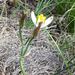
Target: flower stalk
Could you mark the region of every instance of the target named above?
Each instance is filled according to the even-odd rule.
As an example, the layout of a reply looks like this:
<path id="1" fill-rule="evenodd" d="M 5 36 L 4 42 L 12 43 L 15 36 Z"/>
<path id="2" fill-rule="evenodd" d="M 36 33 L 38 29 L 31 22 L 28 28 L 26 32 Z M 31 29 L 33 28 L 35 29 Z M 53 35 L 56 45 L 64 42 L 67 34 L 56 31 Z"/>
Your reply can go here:
<path id="1" fill-rule="evenodd" d="M 31 13 L 31 17 L 34 24 L 36 26 L 33 32 L 32 33 L 31 37 L 27 39 L 27 40 L 23 46 L 23 43 L 22 36 L 21 32 L 19 32 L 20 34 L 20 38 L 22 46 L 22 48 L 20 54 L 20 67 L 22 74 L 22 75 L 26 75 L 26 73 L 24 69 L 25 69 L 24 66 L 24 58 L 27 54 L 27 51 L 29 46 L 32 41 L 38 34 L 41 29 L 42 28 L 46 27 L 48 25 L 52 22 L 53 18 L 53 16 L 49 17 L 46 21 L 46 17 L 42 14 L 38 15 L 37 19 L 33 11 Z M 24 20 L 24 17 L 22 17 L 20 21 L 20 27 L 19 31 L 22 29 Z M 25 45 L 25 46 L 24 47 L 24 45 Z"/>

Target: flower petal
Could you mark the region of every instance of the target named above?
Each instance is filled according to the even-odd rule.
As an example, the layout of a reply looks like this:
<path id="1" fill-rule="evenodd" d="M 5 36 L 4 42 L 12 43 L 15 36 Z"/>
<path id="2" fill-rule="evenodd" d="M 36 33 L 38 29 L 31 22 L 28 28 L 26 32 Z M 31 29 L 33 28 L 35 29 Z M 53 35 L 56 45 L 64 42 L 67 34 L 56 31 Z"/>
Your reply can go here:
<path id="1" fill-rule="evenodd" d="M 52 16 L 48 18 L 42 26 L 41 24 L 41 28 L 43 28 L 50 24 L 53 20 L 53 16 Z"/>
<path id="2" fill-rule="evenodd" d="M 38 27 L 39 23 L 38 21 L 36 24 L 36 27 Z"/>
<path id="3" fill-rule="evenodd" d="M 36 17 L 33 11 L 31 13 L 31 18 L 34 24 L 35 26 L 36 24 Z"/>

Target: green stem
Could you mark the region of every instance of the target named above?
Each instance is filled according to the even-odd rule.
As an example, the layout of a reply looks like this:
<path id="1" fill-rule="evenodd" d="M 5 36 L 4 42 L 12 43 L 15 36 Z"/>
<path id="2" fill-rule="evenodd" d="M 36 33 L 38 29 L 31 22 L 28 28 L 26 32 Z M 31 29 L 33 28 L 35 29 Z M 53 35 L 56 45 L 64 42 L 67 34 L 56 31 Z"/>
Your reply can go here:
<path id="1" fill-rule="evenodd" d="M 33 39 L 33 37 L 29 39 L 28 37 L 28 40 L 26 42 L 26 47 L 24 49 L 23 45 L 21 50 L 20 57 L 20 67 L 22 74 L 22 75 L 26 75 L 25 71 L 24 68 L 25 70 L 24 65 L 24 56 L 26 53 L 30 44 Z"/>
<path id="2" fill-rule="evenodd" d="M 26 45 L 30 38 L 28 38 L 24 44 L 25 45 Z"/>
<path id="3" fill-rule="evenodd" d="M 24 56 L 23 58 L 20 54 L 20 63 L 21 75 L 26 75 L 24 67 Z"/>
<path id="4" fill-rule="evenodd" d="M 22 34 L 22 32 L 20 28 L 19 29 L 19 36 L 21 43 L 22 47 L 23 45 Z"/>
<path id="5" fill-rule="evenodd" d="M 22 53 L 23 57 L 26 53 L 30 44 L 34 37 L 31 38 L 26 41 L 28 41 L 26 46 L 24 50 L 23 48 L 23 55 Z"/>

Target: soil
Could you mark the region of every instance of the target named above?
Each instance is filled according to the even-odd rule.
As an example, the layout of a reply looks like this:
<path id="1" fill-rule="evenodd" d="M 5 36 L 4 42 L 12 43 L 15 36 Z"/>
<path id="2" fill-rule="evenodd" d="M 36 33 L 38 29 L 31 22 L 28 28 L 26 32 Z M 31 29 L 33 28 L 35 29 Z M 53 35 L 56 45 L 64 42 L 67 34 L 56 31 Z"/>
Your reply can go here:
<path id="1" fill-rule="evenodd" d="M 25 58 L 25 66 L 26 70 L 25 70 L 27 73 L 27 75 L 53 75 L 55 72 L 57 68 L 62 67 L 62 65 L 61 60 L 60 62 L 58 55 L 57 57 L 57 52 L 56 52 L 57 50 L 53 48 L 53 47 L 51 42 L 53 41 L 49 42 L 50 41 L 46 38 L 48 38 L 47 35 L 48 34 L 46 34 L 41 31 L 40 31 L 39 35 L 36 37 L 30 45 L 28 53 L 29 53 Z M 19 62 L 19 52 L 21 48 L 20 43 L 20 41 L 18 35 L 18 21 L 15 19 L 9 19 L 9 17 L 7 21 L 4 20 L 6 18 L 0 20 L 3 20 L 3 21 L 0 22 L 0 75 L 20 75 Z M 31 32 L 31 30 L 29 29 L 25 29 L 24 27 L 23 32 L 23 37 L 26 38 L 25 41 L 29 36 L 30 38 Z"/>

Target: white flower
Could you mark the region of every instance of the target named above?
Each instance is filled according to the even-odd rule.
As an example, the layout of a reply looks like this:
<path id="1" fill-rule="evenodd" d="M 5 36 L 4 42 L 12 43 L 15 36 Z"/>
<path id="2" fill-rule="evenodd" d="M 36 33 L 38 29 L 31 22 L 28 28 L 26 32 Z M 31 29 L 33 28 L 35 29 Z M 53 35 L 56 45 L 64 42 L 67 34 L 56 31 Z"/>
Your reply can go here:
<path id="1" fill-rule="evenodd" d="M 33 22 L 36 27 L 38 27 L 39 23 L 42 22 L 41 27 L 39 28 L 43 28 L 50 24 L 53 20 L 53 16 L 52 16 L 47 19 L 46 18 L 43 14 L 38 15 L 37 19 L 33 11 L 31 13 L 31 17 Z"/>

